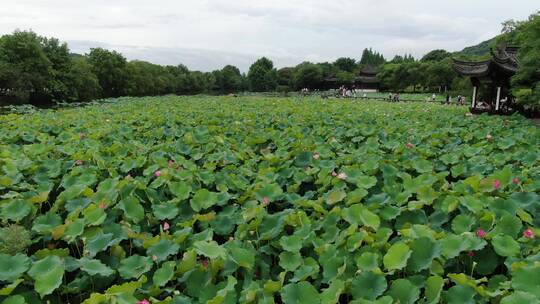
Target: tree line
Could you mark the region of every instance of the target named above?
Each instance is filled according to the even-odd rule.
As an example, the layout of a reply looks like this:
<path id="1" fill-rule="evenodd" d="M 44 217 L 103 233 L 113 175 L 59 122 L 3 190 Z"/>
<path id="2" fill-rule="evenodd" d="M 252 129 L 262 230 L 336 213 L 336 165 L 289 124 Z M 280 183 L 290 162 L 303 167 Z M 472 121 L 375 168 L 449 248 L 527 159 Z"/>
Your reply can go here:
<path id="1" fill-rule="evenodd" d="M 221 69 L 210 72 L 192 71 L 182 64 L 164 66 L 138 60 L 128 61 L 121 53 L 101 48 L 93 48 L 85 55 L 71 53 L 67 44 L 55 38 L 42 37 L 31 31 L 17 31 L 0 37 L 0 104 L 48 104 L 58 102 L 83 102 L 97 99 L 124 96 L 153 96 L 170 94 L 185 95 L 205 93 L 212 94 L 225 94 L 243 91 L 263 92 L 274 91 L 288 92 L 306 87 L 313 89 L 318 88 L 328 76 L 336 75 L 344 81 L 352 80 L 362 65 L 377 65 L 386 61 L 382 55 L 370 49 L 365 50 L 360 61 L 350 58 L 340 58 L 332 63 L 316 63 L 304 62 L 295 67 L 276 69 L 272 61 L 265 57 L 259 59 L 251 65 L 247 74 L 243 73 L 235 66 L 227 65 Z"/>
<path id="2" fill-rule="evenodd" d="M 314 89 L 325 89 L 325 79 L 332 78 L 336 80 L 336 85 L 351 85 L 362 70 L 368 66 L 376 69 L 381 90 L 399 92 L 405 91 L 436 92 L 453 91 L 467 94 L 471 89 L 470 81 L 456 74 L 452 67 L 452 58 L 461 55 L 440 49 L 431 51 L 418 60 L 409 54 L 397 55 L 391 60 L 385 59 L 383 55 L 367 47 L 358 59 L 343 57 L 331 62 L 314 63 L 303 62 L 294 67 L 276 68 L 271 60 L 265 57 L 259 59 L 252 64 L 247 73 L 242 73 L 237 67 L 230 65 L 211 72 L 192 71 L 182 64 L 164 66 L 138 60 L 129 61 L 119 52 L 94 47 L 86 55 L 72 54 L 67 45 L 54 38 L 42 37 L 31 31 L 16 31 L 0 37 L 0 104 L 44 104 L 56 102 L 82 102 L 102 98 L 125 96 L 150 96 L 171 94 L 184 95 L 205 93 L 210 94 L 226 94 L 244 91 L 261 92 L 276 91 L 283 92 L 296 91 L 303 88 Z M 519 56 L 522 68 L 512 81 L 513 94 L 520 100 L 535 107 L 540 107 L 540 31 L 540 17 L 537 12 L 524 21 L 508 21 L 503 24 L 503 33 L 492 43 L 506 43 L 521 46 Z M 484 59 L 479 55 L 469 59 Z"/>

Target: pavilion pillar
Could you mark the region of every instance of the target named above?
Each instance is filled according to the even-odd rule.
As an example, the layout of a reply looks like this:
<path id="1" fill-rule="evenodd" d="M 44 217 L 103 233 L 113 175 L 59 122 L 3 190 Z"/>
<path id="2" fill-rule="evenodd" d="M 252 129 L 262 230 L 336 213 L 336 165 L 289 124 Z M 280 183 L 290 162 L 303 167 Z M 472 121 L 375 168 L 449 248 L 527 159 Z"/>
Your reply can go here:
<path id="1" fill-rule="evenodd" d="M 471 108 L 473 108 L 474 109 L 476 105 L 477 90 L 477 86 L 474 86 L 473 88 L 472 101 Z"/>
<path id="2" fill-rule="evenodd" d="M 499 110 L 500 100 L 501 91 L 501 87 L 499 87 L 501 86 L 497 87 L 496 104 L 495 110 L 497 111 Z"/>

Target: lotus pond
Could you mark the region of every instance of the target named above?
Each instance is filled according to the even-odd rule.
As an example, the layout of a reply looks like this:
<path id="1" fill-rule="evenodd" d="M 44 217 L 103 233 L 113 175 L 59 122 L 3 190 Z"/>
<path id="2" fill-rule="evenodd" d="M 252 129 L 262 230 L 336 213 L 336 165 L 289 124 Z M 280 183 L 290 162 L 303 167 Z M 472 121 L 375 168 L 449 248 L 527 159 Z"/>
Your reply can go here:
<path id="1" fill-rule="evenodd" d="M 315 99 L 200 97 L 163 97 L 159 98 L 123 98 L 114 103 L 71 109 L 45 110 L 27 115 L 0 115 L 0 303 L 212 303 L 504 303 L 540 303 L 540 129 L 521 117 L 469 116 L 466 108 L 422 103 L 403 104 L 369 101 L 338 101 Z"/>

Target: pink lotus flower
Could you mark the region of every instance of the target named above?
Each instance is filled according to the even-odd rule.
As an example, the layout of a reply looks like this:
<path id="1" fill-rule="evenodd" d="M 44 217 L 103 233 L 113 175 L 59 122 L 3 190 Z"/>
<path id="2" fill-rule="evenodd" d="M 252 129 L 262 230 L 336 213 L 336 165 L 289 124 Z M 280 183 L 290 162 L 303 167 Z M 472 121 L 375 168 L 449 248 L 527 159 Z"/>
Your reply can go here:
<path id="1" fill-rule="evenodd" d="M 169 160 L 168 162 L 168 166 L 171 167 L 174 165 L 174 161 L 173 160 Z"/>
<path id="2" fill-rule="evenodd" d="M 334 177 L 338 176 L 336 175 L 338 174 L 334 171 L 330 174 Z"/>
<path id="3" fill-rule="evenodd" d="M 125 179 L 130 180 L 134 179 L 133 178 L 129 173 L 128 175 L 126 175 Z"/>
<path id="4" fill-rule="evenodd" d="M 493 182 L 493 186 L 495 189 L 499 189 L 501 188 L 501 184 L 500 180 L 494 180 Z"/>
<path id="5" fill-rule="evenodd" d="M 472 251 L 470 251 L 466 254 L 470 257 L 474 257 L 475 255 L 476 254 Z"/>
<path id="6" fill-rule="evenodd" d="M 523 237 L 530 239 L 533 239 L 535 236 L 535 234 L 533 230 L 529 228 L 530 229 L 526 229 L 523 233 Z"/>
<path id="7" fill-rule="evenodd" d="M 484 238 L 486 235 L 487 234 L 486 231 L 482 230 L 483 229 L 478 229 L 476 232 L 477 237 L 482 238 Z"/>
<path id="8" fill-rule="evenodd" d="M 168 222 L 164 222 L 162 226 L 163 230 L 166 231 L 170 229 L 170 226 Z"/>
<path id="9" fill-rule="evenodd" d="M 314 160 L 315 159 L 319 159 L 320 158 L 320 154 L 316 153 L 313 155 Z"/>
<path id="10" fill-rule="evenodd" d="M 76 160 L 75 163 L 75 165 L 79 166 L 83 164 L 83 161 L 81 160 Z"/>
<path id="11" fill-rule="evenodd" d="M 161 176 L 161 171 L 159 170 L 157 171 L 153 174 L 157 177 Z"/>
<path id="12" fill-rule="evenodd" d="M 209 264 L 209 263 L 208 259 L 204 259 L 201 261 L 202 265 L 205 269 L 208 268 Z"/>
<path id="13" fill-rule="evenodd" d="M 520 182 L 520 179 L 518 177 L 514 177 L 512 180 L 512 183 L 517 184 L 521 183 Z"/>
<path id="14" fill-rule="evenodd" d="M 156 255 L 152 255 L 152 259 L 153 261 L 157 261 L 158 257 Z"/>
<path id="15" fill-rule="evenodd" d="M 493 139 L 493 136 L 491 134 L 487 134 L 486 137 L 487 140 L 489 141 Z"/>
<path id="16" fill-rule="evenodd" d="M 101 209 L 105 209 L 106 208 L 106 204 L 103 202 L 102 201 L 99 205 L 100 210 Z"/>
<path id="17" fill-rule="evenodd" d="M 143 300 L 137 302 L 137 304 L 151 304 L 147 299 L 143 299 Z"/>
<path id="18" fill-rule="evenodd" d="M 414 144 L 413 144 L 409 142 L 409 143 L 406 144 L 406 146 L 409 150 L 410 149 L 414 147 Z"/>
<path id="19" fill-rule="evenodd" d="M 337 176 L 337 178 L 342 180 L 346 180 L 348 176 L 346 175 L 348 174 L 341 172 L 343 173 L 339 173 Z"/>
<path id="20" fill-rule="evenodd" d="M 268 205 L 269 203 L 270 202 L 268 197 L 266 196 L 264 197 L 263 198 L 263 203 L 264 205 Z"/>

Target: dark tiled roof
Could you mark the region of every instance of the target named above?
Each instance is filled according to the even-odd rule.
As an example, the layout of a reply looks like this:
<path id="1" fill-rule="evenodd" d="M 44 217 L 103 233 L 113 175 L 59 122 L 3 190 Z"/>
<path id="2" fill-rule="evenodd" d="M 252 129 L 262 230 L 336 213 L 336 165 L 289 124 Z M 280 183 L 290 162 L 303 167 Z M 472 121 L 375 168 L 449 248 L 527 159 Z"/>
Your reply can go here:
<path id="1" fill-rule="evenodd" d="M 453 62 L 453 67 L 455 71 L 464 76 L 481 77 L 489 75 L 491 71 L 496 70 L 503 72 L 504 74 L 513 75 L 519 70 L 519 63 L 517 59 L 517 48 L 513 47 L 507 47 L 507 48 L 496 51 L 498 52 L 491 51 L 492 56 L 489 60 L 477 62 L 462 61 L 454 59 Z"/>

